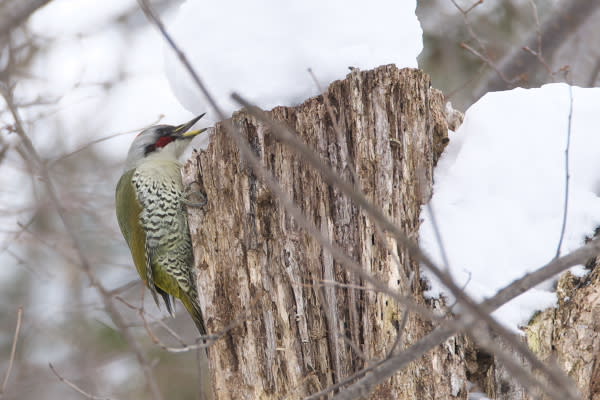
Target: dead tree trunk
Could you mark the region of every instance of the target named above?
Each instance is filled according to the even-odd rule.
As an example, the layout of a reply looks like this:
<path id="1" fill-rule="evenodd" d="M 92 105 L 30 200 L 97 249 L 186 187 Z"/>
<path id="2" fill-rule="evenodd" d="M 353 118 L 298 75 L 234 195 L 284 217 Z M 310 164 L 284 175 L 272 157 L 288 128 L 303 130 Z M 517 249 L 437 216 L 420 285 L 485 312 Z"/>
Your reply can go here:
<path id="1" fill-rule="evenodd" d="M 297 399 L 316 393 L 385 357 L 389 352 L 402 350 L 431 330 L 431 325 L 411 312 L 399 333 L 405 310 L 386 295 L 378 292 L 338 264 L 320 243 L 301 229 L 251 171 L 221 124 L 217 124 L 208 150 L 194 154 L 184 171 L 185 182 L 198 181 L 209 202 L 202 210 L 190 209 L 190 224 L 199 276 L 199 291 L 209 332 L 225 334 L 208 349 L 216 399 Z M 313 98 L 296 107 L 278 107 L 267 114 L 276 121 L 284 121 L 345 180 L 352 182 L 415 240 L 418 234 L 420 206 L 427 201 L 433 168 L 447 140 L 447 124 L 441 92 L 431 88 L 429 77 L 420 71 L 386 66 L 370 71 L 353 71 L 345 80 L 332 83 L 324 95 Z M 265 166 L 311 221 L 374 277 L 425 305 L 418 265 L 405 252 L 377 229 L 372 221 L 346 197 L 329 184 L 294 151 L 275 140 L 268 127 L 242 111 L 233 116 L 233 125 L 243 133 Z M 376 388 L 371 398 L 420 399 L 465 398 L 467 377 L 464 366 L 463 340 L 460 336 L 451 339 Z M 338 136 L 323 99 L 326 95 L 340 128 Z"/>
<path id="2" fill-rule="evenodd" d="M 559 281 L 557 289 L 558 299 L 558 307 L 549 309 L 540 313 L 531 321 L 526 329 L 526 340 L 530 348 L 534 350 L 538 357 L 545 362 L 556 365 L 567 373 L 577 385 L 583 399 L 600 400 L 600 278 L 599 259 L 590 264 L 594 269 L 589 275 L 582 277 L 576 277 L 570 273 L 564 274 Z M 512 397 L 509 399 L 533 399 L 531 395 L 524 395 L 520 397 Z M 544 399 L 548 397 L 539 397 Z"/>

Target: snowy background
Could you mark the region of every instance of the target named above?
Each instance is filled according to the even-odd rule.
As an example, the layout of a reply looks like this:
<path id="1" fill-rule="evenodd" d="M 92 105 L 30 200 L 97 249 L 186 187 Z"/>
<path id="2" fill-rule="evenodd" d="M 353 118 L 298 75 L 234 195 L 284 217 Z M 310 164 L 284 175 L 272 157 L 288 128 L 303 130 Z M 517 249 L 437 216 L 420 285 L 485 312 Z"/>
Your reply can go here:
<path id="1" fill-rule="evenodd" d="M 300 2 L 284 2 L 273 0 L 242 2 L 235 0 L 222 0 L 217 7 L 207 7 L 204 1 L 187 1 L 170 25 L 175 38 L 222 107 L 230 113 L 240 107 L 228 98 L 233 90 L 250 99 L 262 108 L 267 109 L 280 105 L 294 105 L 320 93 L 307 70 L 311 68 L 324 88 L 334 80 L 344 78 L 349 72 L 348 67 L 371 69 L 381 65 L 393 63 L 400 67 L 417 67 L 417 58 L 422 48 L 422 32 L 415 14 L 416 0 L 393 2 L 386 0 L 374 0 L 367 3 L 359 0 L 307 0 Z M 168 52 L 166 60 L 168 78 L 179 101 L 192 113 L 199 113 L 211 108 L 189 79 L 180 62 Z M 218 40 L 211 40 L 205 36 L 207 32 L 218 32 Z M 224 21 L 231 25 L 225 27 Z"/>
<path id="2" fill-rule="evenodd" d="M 28 29 L 15 40 L 34 38 L 35 54 L 25 73 L 18 76 L 15 93 L 33 143 L 48 164 L 64 202 L 82 224 L 80 234 L 96 273 L 109 290 L 138 279 L 114 217 L 114 186 L 133 135 L 155 122 L 177 124 L 207 110 L 206 124 L 215 117 L 155 30 L 146 21 L 134 1 L 127 1 L 55 0 L 29 18 Z M 420 21 L 415 15 L 416 0 L 363 2 L 334 0 L 287 3 L 268 0 L 250 2 L 156 1 L 166 25 L 222 107 L 231 112 L 238 108 L 228 98 L 234 89 L 263 107 L 296 104 L 319 92 L 306 69 L 313 70 L 322 87 L 348 74 L 348 67 L 368 69 L 390 62 L 402 67 L 422 67 L 450 93 L 477 73 L 472 69 L 448 57 L 460 53 L 458 32 L 465 27 L 461 15 L 446 2 L 426 2 L 433 12 L 421 6 Z M 565 150 L 568 129 L 569 89 L 562 83 L 490 94 L 480 99 L 460 100 L 469 105 L 464 123 L 454 134 L 436 170 L 433 203 L 454 278 L 478 301 L 492 295 L 502 286 L 549 261 L 556 253 L 564 208 Z M 124 343 L 117 337 L 95 294 L 64 245 L 63 228 L 17 152 L 9 151 L 0 166 L 0 222 L 4 229 L 0 237 L 0 272 L 3 355 L 11 345 L 16 305 L 25 306 L 22 365 L 26 365 L 14 388 L 29 388 L 14 398 L 66 398 L 65 389 L 47 369 L 50 361 L 68 376 L 87 387 L 98 386 L 119 398 L 139 398 L 144 383 L 133 356 L 123 350 Z M 600 160 L 593 151 L 598 148 L 600 89 L 574 88 L 570 160 L 570 196 L 563 254 L 582 244 L 600 223 Z M 496 312 L 496 316 L 514 331 L 536 310 L 553 305 L 556 300 L 549 283 L 528 292 Z M 511 23 L 523 22 L 520 31 L 530 31 L 531 19 L 518 20 L 507 11 L 499 14 L 490 1 L 475 12 L 486 27 Z M 160 351 L 156 369 L 178 370 L 178 380 L 161 380 L 161 385 L 181 388 L 180 379 L 194 380 L 194 372 L 181 368 L 183 355 L 171 356 Z M 440 263 L 439 244 L 434 240 L 427 212 L 422 213 L 421 245 Z M 184 337 L 192 337 L 195 330 L 185 314 L 174 322 Z M 140 301 L 141 287 L 134 285 L 121 294 L 133 302 Z M 16 135 L 2 130 L 0 145 L 18 146 Z M 0 116 L 2 125 L 12 125 L 12 118 L 2 109 Z M 444 294 L 444 290 L 433 280 L 430 295 Z M 0 68 L 7 66 L 7 51 L 0 53 Z M 140 342 L 152 347 L 144 331 L 140 328 Z M 435 47 L 450 37 L 454 47 Z M 149 311 L 158 317 L 162 314 L 148 301 Z M 526 7 L 528 1 L 514 0 L 513 7 Z M 424 50 L 421 27 L 426 26 Z"/>
<path id="3" fill-rule="evenodd" d="M 450 134 L 450 141 L 435 171 L 434 194 L 431 203 L 449 261 L 449 267 L 458 284 L 477 300 L 488 298 L 517 278 L 542 266 L 555 257 L 560 237 L 565 204 L 565 153 L 569 129 L 570 98 L 569 87 L 565 84 L 552 84 L 538 88 L 489 93 L 467 110 L 463 124 L 456 132 Z M 573 105 L 569 162 L 570 179 L 566 229 L 561 249 L 561 256 L 581 246 L 600 224 L 600 159 L 596 152 L 600 145 L 598 105 L 600 101 L 600 89 L 573 88 Z M 494 315 L 515 331 L 520 324 L 525 324 L 535 311 L 554 305 L 557 300 L 550 283 L 530 290 L 496 311 Z M 428 212 L 422 212 L 423 222 L 420 232 L 421 244 L 440 265 L 444 265 Z M 430 296 L 444 293 L 443 288 L 434 279 Z M 583 268 L 574 268 L 573 272 L 581 274 Z"/>

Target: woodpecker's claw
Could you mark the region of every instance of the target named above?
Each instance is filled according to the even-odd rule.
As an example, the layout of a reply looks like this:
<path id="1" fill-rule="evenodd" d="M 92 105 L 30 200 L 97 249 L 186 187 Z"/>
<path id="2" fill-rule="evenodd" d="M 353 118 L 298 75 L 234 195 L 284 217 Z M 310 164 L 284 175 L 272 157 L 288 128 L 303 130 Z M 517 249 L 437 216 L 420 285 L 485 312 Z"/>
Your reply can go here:
<path id="1" fill-rule="evenodd" d="M 194 181 L 187 186 L 184 193 L 182 202 L 187 206 L 190 207 L 203 207 L 208 203 L 207 198 L 205 194 L 200 190 L 198 182 Z M 193 196 L 195 199 L 190 198 Z M 196 188 L 193 187 L 196 186 Z"/>

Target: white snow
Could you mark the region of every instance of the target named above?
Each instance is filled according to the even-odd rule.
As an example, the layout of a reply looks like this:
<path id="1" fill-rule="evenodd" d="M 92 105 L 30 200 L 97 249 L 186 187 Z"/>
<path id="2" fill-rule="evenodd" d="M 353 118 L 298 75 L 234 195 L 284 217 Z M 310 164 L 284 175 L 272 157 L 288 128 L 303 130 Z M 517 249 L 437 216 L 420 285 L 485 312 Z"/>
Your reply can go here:
<path id="1" fill-rule="evenodd" d="M 565 189 L 565 151 L 567 142 L 570 89 L 566 84 L 551 84 L 535 89 L 515 89 L 510 91 L 489 93 L 467 110 L 464 123 L 455 133 L 450 132 L 450 141 L 435 171 L 434 193 L 431 202 L 449 261 L 451 271 L 459 285 L 466 285 L 467 292 L 477 300 L 490 297 L 507 284 L 550 261 L 556 254 L 563 216 Z M 573 87 L 573 107 L 569 170 L 570 178 L 568 217 L 561 255 L 579 247 L 600 223 L 600 136 L 599 89 L 585 89 Z M 501 308 L 494 314 L 502 323 L 515 330 L 527 321 L 535 311 L 554 305 L 557 297 L 546 283 L 531 290 Z M 421 244 L 440 266 L 442 261 L 429 216 L 424 207 L 422 226 L 420 232 Z M 433 277 L 430 295 L 448 294 Z"/>
<path id="2" fill-rule="evenodd" d="M 133 1 L 114 0 L 103 2 L 101 7 L 91 0 L 58 0 L 34 13 L 30 25 L 34 33 L 50 40 L 44 48 L 45 56 L 37 58 L 33 71 L 38 80 L 24 80 L 17 86 L 19 98 L 30 99 L 38 96 L 44 99 L 57 99 L 56 105 L 47 107 L 53 111 L 47 118 L 54 124 L 60 125 L 64 133 L 64 154 L 98 137 L 90 138 L 90 133 L 103 132 L 102 136 L 131 131 L 130 135 L 124 135 L 96 145 L 118 163 L 123 161 L 129 146 L 136 132 L 153 123 L 178 124 L 192 118 L 192 114 L 183 109 L 173 94 L 164 73 L 163 38 L 144 18 L 141 22 L 119 25 L 113 21 L 116 16 L 125 15 L 138 5 Z M 56 139 L 44 133 L 44 122 L 32 128 L 32 134 L 35 144 L 43 150 L 46 145 L 44 139 L 49 140 L 48 147 L 54 146 Z"/>
<path id="3" fill-rule="evenodd" d="M 415 14 L 416 0 L 391 1 L 375 0 L 368 2 L 360 0 L 305 0 L 301 2 L 290 2 L 274 0 L 261 0 L 246 2 L 227 0 L 212 3 L 201 0 L 188 0 L 182 6 L 178 15 L 168 28 L 220 105 L 229 113 L 241 108 L 229 98 L 232 91 L 236 91 L 266 109 L 279 105 L 293 105 L 319 93 L 307 69 L 311 67 L 321 85 L 325 87 L 334 80 L 343 78 L 350 72 L 348 66 L 369 69 L 385 64 L 394 63 L 399 67 L 417 67 L 416 59 L 422 48 L 421 29 Z M 184 107 L 195 114 L 208 111 L 207 118 L 216 118 L 209 106 L 169 48 L 166 52 L 167 75 L 177 97 Z"/>

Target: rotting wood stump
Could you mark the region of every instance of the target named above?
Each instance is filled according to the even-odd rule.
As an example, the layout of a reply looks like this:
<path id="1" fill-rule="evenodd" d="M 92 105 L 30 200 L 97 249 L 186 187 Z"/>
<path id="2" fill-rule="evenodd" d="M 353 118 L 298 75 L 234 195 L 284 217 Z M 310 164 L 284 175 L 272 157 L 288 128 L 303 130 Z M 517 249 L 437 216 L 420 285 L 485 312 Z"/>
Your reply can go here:
<path id="1" fill-rule="evenodd" d="M 184 169 L 184 182 L 198 181 L 209 202 L 203 209 L 190 209 L 190 225 L 199 277 L 199 290 L 208 329 L 211 333 L 227 332 L 208 349 L 215 395 L 219 399 L 297 399 L 316 393 L 385 357 L 393 348 L 405 309 L 384 295 L 375 291 L 335 261 L 321 245 L 299 227 L 240 157 L 239 151 L 220 124 L 216 124 L 208 150 L 195 153 Z M 411 237 L 417 239 L 420 208 L 427 200 L 434 166 L 447 141 L 447 126 L 442 93 L 430 87 L 430 77 L 416 69 L 399 69 L 390 65 L 367 71 L 353 71 L 344 80 L 333 82 L 322 96 L 314 97 L 295 107 L 278 107 L 267 113 L 275 120 L 285 122 L 345 180 L 352 182 Z M 376 278 L 425 305 L 418 264 L 375 226 L 365 213 L 327 182 L 293 150 L 276 141 L 268 127 L 241 110 L 232 119 L 267 168 L 310 220 Z M 370 398 L 419 399 L 465 398 L 467 379 L 461 335 L 451 339 L 376 388 Z M 410 312 L 395 351 L 403 350 L 430 331 L 432 325 Z M 339 137 L 322 98 L 326 95 L 341 130 Z"/>

